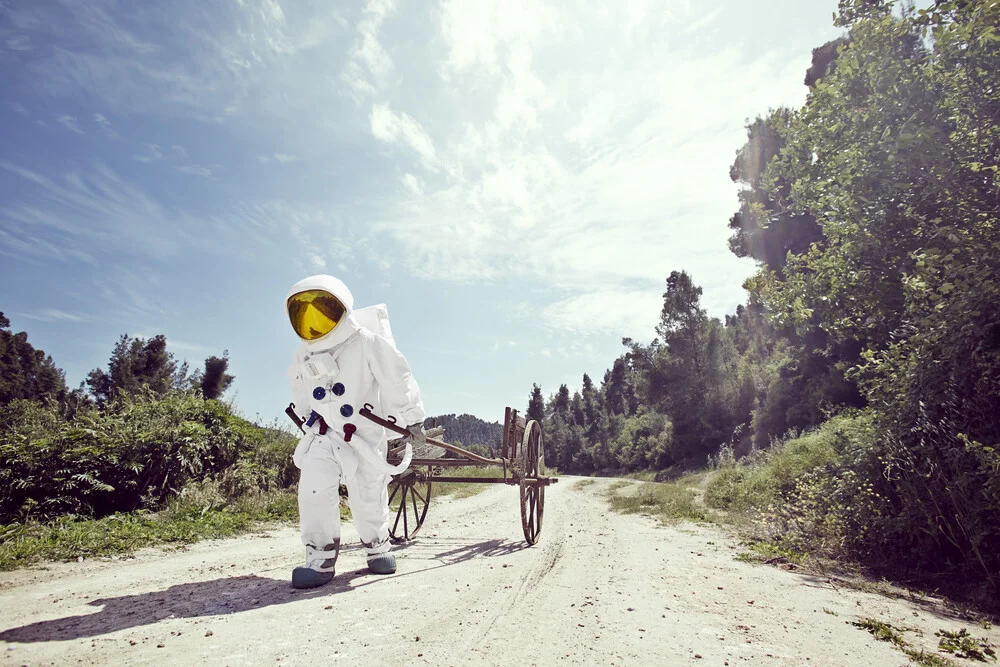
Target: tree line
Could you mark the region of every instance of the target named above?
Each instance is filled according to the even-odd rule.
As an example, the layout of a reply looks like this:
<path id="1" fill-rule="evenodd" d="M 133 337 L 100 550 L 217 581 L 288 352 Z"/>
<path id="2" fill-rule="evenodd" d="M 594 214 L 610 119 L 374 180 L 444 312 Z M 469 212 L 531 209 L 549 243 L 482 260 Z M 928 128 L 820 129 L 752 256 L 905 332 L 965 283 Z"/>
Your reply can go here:
<path id="1" fill-rule="evenodd" d="M 740 186 L 738 210 L 729 221 L 731 252 L 757 261 L 758 271 L 744 283 L 748 301 L 722 320 L 708 316 L 700 302 L 701 290 L 684 270 L 667 277 L 657 337 L 648 344 L 624 339 L 625 351 L 596 385 L 588 374 L 571 396 L 565 384 L 546 397 L 536 384 L 529 395 L 528 415 L 543 422 L 548 462 L 568 471 L 662 470 L 678 464 L 697 465 L 731 451 L 736 457 L 821 424 L 834 415 L 855 415 L 872 425 L 871 436 L 837 436 L 837 459 L 821 472 L 833 487 L 825 490 L 855 511 L 841 537 L 855 556 L 898 566 L 973 576 L 996 587 L 1000 561 L 1000 139 L 1000 4 L 992 0 L 937 0 L 924 10 L 883 0 L 841 0 L 835 19 L 844 35 L 815 49 L 805 80 L 809 94 L 801 109 L 777 108 L 747 124 L 747 143 L 737 151 L 729 176 Z"/>
<path id="2" fill-rule="evenodd" d="M 136 338 L 123 334 L 114 346 L 107 367 L 93 369 L 82 384 L 72 391 L 68 388 L 63 370 L 57 367 L 51 356 L 29 344 L 27 331 L 12 333 L 10 320 L 0 311 L 0 407 L 16 399 L 53 402 L 71 414 L 83 404 L 94 403 L 102 405 L 113 399 L 119 392 L 134 393 L 142 389 L 156 395 L 163 395 L 172 390 L 190 389 L 197 391 L 206 399 L 220 399 L 235 379 L 229 372 L 228 351 L 207 357 L 202 368 L 190 372 L 187 362 L 178 363 L 173 354 L 167 350 L 167 338 L 159 334 L 148 339 Z"/>

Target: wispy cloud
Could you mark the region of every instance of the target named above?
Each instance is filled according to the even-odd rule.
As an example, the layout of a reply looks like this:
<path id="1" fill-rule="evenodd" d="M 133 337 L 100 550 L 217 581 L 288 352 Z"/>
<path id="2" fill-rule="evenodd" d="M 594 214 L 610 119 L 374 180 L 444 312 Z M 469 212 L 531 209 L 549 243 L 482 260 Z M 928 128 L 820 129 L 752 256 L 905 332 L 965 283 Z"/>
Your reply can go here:
<path id="1" fill-rule="evenodd" d="M 404 112 L 395 112 L 386 104 L 375 104 L 372 109 L 370 118 L 372 135 L 377 139 L 386 143 L 400 143 L 416 152 L 426 167 L 432 168 L 436 160 L 436 153 L 432 140 L 419 122 Z"/>
<path id="2" fill-rule="evenodd" d="M 383 22 L 395 10 L 392 0 L 366 0 L 361 19 L 356 26 L 356 40 L 350 52 L 347 63 L 341 75 L 341 80 L 348 85 L 355 98 L 359 102 L 375 94 L 378 89 L 382 87 L 385 78 L 393 67 L 392 60 L 380 40 L 380 33 Z"/>
<path id="3" fill-rule="evenodd" d="M 274 162 L 274 163 L 285 164 L 297 161 L 297 156 L 281 153 L 274 153 L 270 155 L 259 154 L 257 157 L 258 162 L 262 164 L 268 164 Z"/>
<path id="4" fill-rule="evenodd" d="M 691 34 L 702 30 L 712 24 L 723 14 L 725 8 L 721 7 L 717 7 L 707 14 L 690 23 L 684 30 L 684 34 Z"/>
<path id="5" fill-rule="evenodd" d="M 18 103 L 14 102 L 8 102 L 8 106 L 13 110 L 19 114 L 27 116 L 28 114 L 27 108 Z"/>
<path id="6" fill-rule="evenodd" d="M 395 239 L 408 252 L 392 259 L 415 275 L 437 280 L 491 281 L 516 275 L 546 285 L 550 302 L 541 315 L 550 326 L 566 329 L 621 331 L 622 323 L 651 332 L 668 272 L 686 268 L 706 290 L 705 303 L 715 315 L 731 309 L 744 298 L 739 285 L 753 265 L 728 253 L 726 221 L 733 205 L 727 166 L 744 136 L 744 120 L 780 101 L 801 97 L 801 72 L 808 63 L 808 54 L 792 60 L 779 44 L 749 58 L 734 45 L 707 52 L 663 37 L 663 31 L 681 34 L 693 22 L 704 28 L 719 17 L 719 10 L 698 18 L 657 1 L 634 7 L 607 5 L 607 15 L 583 7 L 524 1 L 516 14 L 495 3 L 443 2 L 440 18 L 443 52 L 437 74 L 452 93 L 429 98 L 388 93 L 371 104 L 370 134 L 402 160 L 414 154 L 427 170 L 421 180 L 408 171 L 372 214 L 374 230 Z M 599 306 L 608 317 L 595 325 L 589 305 Z M 665 67 L 670 62 L 683 62 L 685 67 Z M 650 21 L 664 31 L 646 29 Z M 416 118 L 435 119 L 426 126 Z"/>
<path id="7" fill-rule="evenodd" d="M 178 171 L 192 175 L 198 176 L 211 179 L 215 179 L 215 172 L 221 167 L 218 165 L 213 165 L 209 166 L 192 164 L 178 167 Z"/>
<path id="8" fill-rule="evenodd" d="M 49 322 L 57 322 L 61 321 L 70 322 L 79 322 L 85 319 L 81 316 L 75 315 L 58 309 L 48 308 L 32 313 L 19 313 L 19 315 L 28 319 Z"/>
<path id="9" fill-rule="evenodd" d="M 66 114 L 56 117 L 57 122 L 64 126 L 67 129 L 79 134 L 84 134 L 84 132 L 78 125 L 76 118 L 70 115 L 64 115 Z"/>
<path id="10" fill-rule="evenodd" d="M 155 144 L 146 144 L 144 153 L 135 155 L 133 156 L 135 160 L 145 163 L 157 162 L 163 158 L 163 154 L 159 145 Z"/>
<path id="11" fill-rule="evenodd" d="M 118 139 L 119 135 L 113 127 L 111 122 L 101 113 L 94 113 L 94 122 L 110 136 Z"/>
<path id="12" fill-rule="evenodd" d="M 30 38 L 26 35 L 20 34 L 15 35 L 10 35 L 4 39 L 4 45 L 7 50 L 17 52 L 25 52 L 30 51 L 33 49 Z"/>

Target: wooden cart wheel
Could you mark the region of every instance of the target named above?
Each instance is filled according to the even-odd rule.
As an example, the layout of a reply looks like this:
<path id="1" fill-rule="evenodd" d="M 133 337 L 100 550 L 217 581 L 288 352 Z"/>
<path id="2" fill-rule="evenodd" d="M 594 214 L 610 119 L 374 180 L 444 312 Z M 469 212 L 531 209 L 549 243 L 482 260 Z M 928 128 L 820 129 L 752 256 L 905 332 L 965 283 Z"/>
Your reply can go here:
<path id="1" fill-rule="evenodd" d="M 537 421 L 532 420 L 527 424 L 518 452 L 520 480 L 520 503 L 522 526 L 525 538 L 529 545 L 534 545 L 537 541 L 541 531 L 544 506 L 544 498 L 545 486 L 530 483 L 544 475 L 544 456 L 541 427 Z"/>
<path id="2" fill-rule="evenodd" d="M 431 497 L 431 482 L 426 475 L 418 474 L 414 469 L 409 469 L 392 479 L 388 488 L 390 510 L 396 514 L 390 521 L 390 534 L 392 542 L 398 544 L 412 540 L 423 524 L 428 510 Z"/>

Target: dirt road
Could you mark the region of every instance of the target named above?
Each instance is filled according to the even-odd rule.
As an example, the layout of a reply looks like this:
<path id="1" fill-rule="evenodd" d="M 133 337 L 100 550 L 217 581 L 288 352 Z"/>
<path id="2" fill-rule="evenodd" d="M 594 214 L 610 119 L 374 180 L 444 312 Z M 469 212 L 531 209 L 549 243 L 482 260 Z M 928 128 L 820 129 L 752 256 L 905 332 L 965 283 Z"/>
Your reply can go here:
<path id="1" fill-rule="evenodd" d="M 467 499 L 433 501 L 421 539 L 398 550 L 398 574 L 384 578 L 368 574 L 356 536 L 348 523 L 334 583 L 306 593 L 289 588 L 289 572 L 301 560 L 296 531 L 287 529 L 236 539 L 201 543 L 182 551 L 150 551 L 128 560 L 58 564 L 0 575 L 0 644 L 5 664 L 331 664 L 335 662 L 375 665 L 564 664 L 669 665 L 906 665 L 907 656 L 848 623 L 861 617 L 875 617 L 895 625 L 923 629 L 924 639 L 907 632 L 907 639 L 936 649 L 935 629 L 969 627 L 929 606 L 834 587 L 823 579 L 733 560 L 738 546 L 719 529 L 698 526 L 658 527 L 651 518 L 612 514 L 603 496 L 610 481 L 566 478 L 549 490 L 542 541 L 529 549 L 522 540 L 515 489 L 499 486 Z M 1000 643 L 997 629 L 969 628 Z"/>

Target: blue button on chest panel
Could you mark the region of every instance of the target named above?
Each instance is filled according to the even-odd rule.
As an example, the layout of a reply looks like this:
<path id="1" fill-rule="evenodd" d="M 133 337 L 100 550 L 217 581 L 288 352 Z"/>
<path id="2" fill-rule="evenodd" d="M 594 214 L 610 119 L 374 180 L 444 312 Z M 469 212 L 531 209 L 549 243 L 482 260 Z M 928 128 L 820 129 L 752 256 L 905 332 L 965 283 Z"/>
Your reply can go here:
<path id="1" fill-rule="evenodd" d="M 341 406 L 340 411 L 343 417 L 348 418 L 352 416 L 353 412 L 353 407 L 349 404 L 345 404 Z"/>
<path id="2" fill-rule="evenodd" d="M 345 392 L 345 387 L 342 383 L 338 382 L 332 386 L 332 392 L 338 396 L 342 396 Z"/>
<path id="3" fill-rule="evenodd" d="M 326 390 L 322 387 L 315 387 L 312 393 L 314 400 L 322 400 L 326 395 Z"/>

